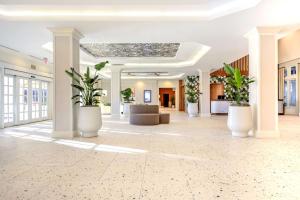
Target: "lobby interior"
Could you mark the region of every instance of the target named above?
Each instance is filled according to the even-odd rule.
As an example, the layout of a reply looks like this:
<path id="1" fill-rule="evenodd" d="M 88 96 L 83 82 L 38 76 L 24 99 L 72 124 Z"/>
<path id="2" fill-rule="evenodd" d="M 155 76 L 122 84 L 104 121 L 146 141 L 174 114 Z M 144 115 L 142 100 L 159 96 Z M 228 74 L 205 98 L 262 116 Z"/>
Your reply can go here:
<path id="1" fill-rule="evenodd" d="M 177 0 L 127 1 L 113 0 L 108 2 L 100 0 L 30 1 L 13 0 L 0 2 L 0 199 L 173 199 L 285 199 L 300 199 L 300 100 L 300 15 L 298 11 L 300 4 L 297 0 L 193 0 L 181 1 Z M 246 123 L 251 124 L 246 136 L 236 137 L 232 130 L 229 111 L 236 101 L 231 98 L 227 89 L 229 73 L 223 63 L 228 63 L 244 77 L 253 78 L 254 82 L 246 87 L 246 106 L 250 108 L 251 119 Z M 95 118 L 92 110 L 84 113 L 80 110 L 89 107 L 83 97 L 84 89 L 77 93 L 71 85 L 77 84 L 75 79 L 67 76 L 66 71 L 71 67 L 84 77 L 88 70 L 99 79 L 94 86 L 101 89 L 101 94 L 95 93 L 96 100 L 89 106 L 99 108 L 100 115 Z M 191 102 L 188 90 L 190 78 L 196 78 L 197 97 L 195 102 Z M 92 127 L 99 126 L 94 137 L 84 134 L 83 127 Z M 126 100 L 123 92 L 130 89 L 130 97 Z M 107 61 L 99 71 L 96 66 L 103 61 Z M 76 98 L 80 98 L 80 104 L 74 104 Z M 191 103 L 196 106 L 193 111 Z M 131 120 L 135 114 L 137 119 Z"/>

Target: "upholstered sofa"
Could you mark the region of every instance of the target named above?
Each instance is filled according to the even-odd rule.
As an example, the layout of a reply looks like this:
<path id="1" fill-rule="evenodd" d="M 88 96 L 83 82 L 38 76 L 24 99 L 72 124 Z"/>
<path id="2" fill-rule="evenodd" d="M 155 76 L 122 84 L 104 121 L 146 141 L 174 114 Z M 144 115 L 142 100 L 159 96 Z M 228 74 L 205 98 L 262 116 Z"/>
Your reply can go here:
<path id="1" fill-rule="evenodd" d="M 159 111 L 159 106 L 157 105 L 130 105 L 130 113 L 129 120 L 130 124 L 137 125 L 157 125 L 161 123 L 167 124 L 168 122 L 169 124 L 170 115 L 167 113 L 160 114 Z"/>

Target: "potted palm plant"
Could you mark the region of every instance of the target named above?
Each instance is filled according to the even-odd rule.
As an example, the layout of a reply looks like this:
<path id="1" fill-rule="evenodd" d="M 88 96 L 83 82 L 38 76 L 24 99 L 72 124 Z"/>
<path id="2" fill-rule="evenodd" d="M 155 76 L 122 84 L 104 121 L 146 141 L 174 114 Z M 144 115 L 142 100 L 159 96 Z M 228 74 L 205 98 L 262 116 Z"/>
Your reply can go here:
<path id="1" fill-rule="evenodd" d="M 99 105 L 100 101 L 99 99 L 102 95 L 102 89 L 96 86 L 101 79 L 97 73 L 109 62 L 105 61 L 107 62 L 102 62 L 94 66 L 95 72 L 93 76 L 91 76 L 90 69 L 91 68 L 87 67 L 86 72 L 82 75 L 73 68 L 65 71 L 67 75 L 71 77 L 72 82 L 71 86 L 79 93 L 71 97 L 75 104 L 80 104 L 78 122 L 78 128 L 82 137 L 93 137 L 98 135 L 98 130 L 102 127 L 101 108 Z"/>
<path id="2" fill-rule="evenodd" d="M 198 115 L 198 104 L 200 92 L 199 89 L 199 77 L 197 76 L 187 76 L 186 80 L 185 81 L 185 90 L 186 88 L 185 94 L 188 96 L 186 97 L 188 104 L 188 113 L 190 117 L 197 117 Z"/>
<path id="3" fill-rule="evenodd" d="M 123 113 L 124 115 L 128 115 L 130 112 L 130 106 L 133 101 L 134 101 L 132 96 L 133 94 L 133 92 L 131 88 L 126 88 L 126 89 L 121 91 L 121 95 L 123 99 L 123 105 L 124 105 L 123 109 Z"/>
<path id="4" fill-rule="evenodd" d="M 225 93 L 231 93 L 226 95 L 230 97 L 231 105 L 229 107 L 228 119 L 227 123 L 228 127 L 232 132 L 232 135 L 238 137 L 247 137 L 249 132 L 253 126 L 253 122 L 252 117 L 251 108 L 249 104 L 249 85 L 254 82 L 254 79 L 241 75 L 239 68 L 234 68 L 228 64 L 224 64 L 224 69 L 228 76 L 227 76 L 225 81 L 226 83 L 226 88 Z"/>

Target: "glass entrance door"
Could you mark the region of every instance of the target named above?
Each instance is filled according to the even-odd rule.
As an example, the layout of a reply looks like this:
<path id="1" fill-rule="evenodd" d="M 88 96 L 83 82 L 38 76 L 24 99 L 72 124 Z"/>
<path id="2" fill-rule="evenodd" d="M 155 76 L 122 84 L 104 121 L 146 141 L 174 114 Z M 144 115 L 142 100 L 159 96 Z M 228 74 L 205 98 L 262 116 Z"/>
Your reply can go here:
<path id="1" fill-rule="evenodd" d="M 31 107 L 31 116 L 32 120 L 38 120 L 40 117 L 40 88 L 39 84 L 40 82 L 36 80 L 32 80 L 31 85 L 32 90 Z"/>
<path id="2" fill-rule="evenodd" d="M 297 115 L 297 83 L 296 79 L 289 79 L 284 81 L 284 85 L 285 101 L 285 105 L 286 105 L 285 109 L 285 113 L 289 115 Z"/>
<path id="3" fill-rule="evenodd" d="M 23 123 L 28 121 L 29 119 L 29 101 L 28 103 L 29 97 L 29 80 L 24 78 L 20 78 L 18 79 L 19 85 L 19 90 L 18 105 L 19 103 L 18 111 L 19 117 L 18 115 L 19 122 Z"/>
<path id="4" fill-rule="evenodd" d="M 8 126 L 16 124 L 15 123 L 15 100 L 14 96 L 15 92 L 15 77 L 13 76 L 9 76 L 5 75 L 4 78 L 4 126 Z"/>

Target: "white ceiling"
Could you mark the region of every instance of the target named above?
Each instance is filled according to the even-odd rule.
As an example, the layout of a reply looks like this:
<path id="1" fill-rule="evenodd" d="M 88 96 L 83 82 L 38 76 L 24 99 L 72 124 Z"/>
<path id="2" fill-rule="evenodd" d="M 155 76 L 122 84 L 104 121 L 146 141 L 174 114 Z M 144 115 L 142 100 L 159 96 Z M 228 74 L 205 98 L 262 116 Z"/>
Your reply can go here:
<path id="1" fill-rule="evenodd" d="M 243 36 L 253 28 L 257 26 L 283 26 L 292 25 L 300 23 L 299 0 L 262 0 L 257 6 L 214 19 L 204 20 L 196 16 L 187 18 L 183 17 L 165 17 L 163 16 L 142 18 L 123 17 L 119 20 L 116 18 L 112 20 L 105 18 L 90 20 L 79 20 L 75 18 L 66 20 L 62 17 L 53 18 L 23 17 L 4 16 L 0 17 L 0 44 L 20 51 L 26 54 L 41 57 L 48 57 L 51 61 L 52 57 L 50 52 L 42 48 L 42 45 L 52 40 L 52 36 L 47 27 L 73 27 L 79 30 L 85 37 L 81 42 L 116 43 L 143 43 L 160 42 L 164 43 L 173 42 L 178 42 L 182 44 L 190 44 L 210 47 L 210 49 L 204 56 L 191 66 L 189 65 L 181 68 L 170 66 L 150 67 L 155 71 L 166 71 L 174 73 L 190 72 L 200 69 L 208 71 L 212 69 L 220 67 L 224 62 L 231 62 L 247 54 L 248 50 L 247 39 Z M 90 0 L 86 1 L 72 0 L 33 1 L 26 1 L 25 9 L 31 9 L 36 5 L 59 5 L 63 4 L 66 9 L 68 4 L 77 5 L 98 5 L 104 4 L 110 6 L 121 3 L 127 5 L 137 5 L 147 7 L 151 5 L 151 9 L 160 8 L 161 4 L 168 7 L 184 5 L 187 11 L 196 5 L 196 9 L 205 10 L 213 9 L 222 5 L 234 2 L 234 0 L 187 0 L 183 1 L 177 0 L 152 0 L 147 1 L 135 0 L 128 1 L 114 0 L 107 1 L 101 0 Z M 178 56 L 175 60 L 166 62 L 177 62 L 190 60 L 195 54 L 195 49 L 191 48 L 186 48 L 181 51 L 182 57 Z M 0 0 L 0 5 L 8 5 L 10 9 L 17 8 L 14 4 L 24 4 L 23 0 Z M 82 53 L 81 59 L 91 62 L 98 62 Z M 133 60 L 116 59 L 115 62 L 120 62 L 125 63 Z M 140 59 L 133 62 L 142 63 L 150 61 Z M 167 61 L 157 59 L 150 62 L 155 62 L 163 63 Z M 144 69 L 150 71 L 146 67 L 138 67 L 138 70 Z M 6 8 L 0 6 L 0 11 Z"/>

